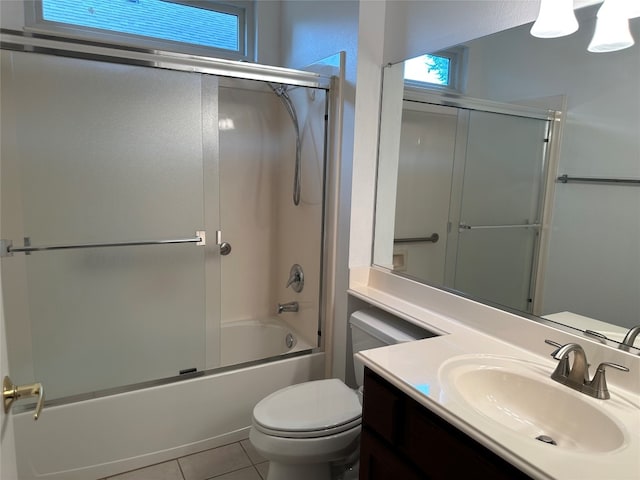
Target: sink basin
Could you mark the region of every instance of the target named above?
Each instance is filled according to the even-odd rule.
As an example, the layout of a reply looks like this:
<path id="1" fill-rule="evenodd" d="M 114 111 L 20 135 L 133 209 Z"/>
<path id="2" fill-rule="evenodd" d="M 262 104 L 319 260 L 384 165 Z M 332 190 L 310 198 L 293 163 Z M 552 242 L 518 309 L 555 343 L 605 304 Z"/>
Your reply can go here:
<path id="1" fill-rule="evenodd" d="M 477 356 L 454 357 L 442 366 L 439 373 L 441 385 L 447 399 L 471 409 L 498 424 L 532 440 L 547 443 L 550 448 L 560 448 L 593 453 L 603 453 L 615 450 L 626 444 L 624 431 L 613 418 L 602 411 L 601 405 L 603 401 L 598 401 L 550 380 L 551 370 L 546 366 L 507 357 Z"/>

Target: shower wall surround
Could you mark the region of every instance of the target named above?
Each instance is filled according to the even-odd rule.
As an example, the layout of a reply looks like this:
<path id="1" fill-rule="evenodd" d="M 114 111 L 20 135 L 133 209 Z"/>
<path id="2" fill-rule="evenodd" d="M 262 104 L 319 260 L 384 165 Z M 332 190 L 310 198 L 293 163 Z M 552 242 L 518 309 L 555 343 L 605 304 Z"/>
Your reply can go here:
<path id="1" fill-rule="evenodd" d="M 255 89 L 255 82 L 222 79 L 219 92 L 220 166 L 221 223 L 223 227 L 223 239 L 232 244 L 233 253 L 225 258 L 222 264 L 222 322 L 228 322 L 276 315 L 277 304 L 296 300 L 300 306 L 300 312 L 280 314 L 279 318 L 290 325 L 309 343 L 317 344 L 318 315 L 321 263 L 323 202 L 324 198 L 324 135 L 325 91 L 290 87 L 289 92 L 297 112 L 301 141 L 301 194 L 299 206 L 295 206 L 291 199 L 295 161 L 295 131 L 281 101 L 271 90 Z M 299 294 L 286 286 L 291 266 L 297 263 L 304 268 L 305 288 Z"/>

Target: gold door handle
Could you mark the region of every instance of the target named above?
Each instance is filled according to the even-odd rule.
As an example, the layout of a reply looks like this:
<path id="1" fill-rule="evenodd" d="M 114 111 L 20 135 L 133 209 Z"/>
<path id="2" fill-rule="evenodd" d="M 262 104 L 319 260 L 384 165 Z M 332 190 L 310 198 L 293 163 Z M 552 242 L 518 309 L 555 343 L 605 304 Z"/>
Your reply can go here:
<path id="1" fill-rule="evenodd" d="M 3 379 L 2 397 L 3 395 L 4 412 L 8 413 L 13 402 L 22 398 L 38 397 L 36 408 L 34 415 L 34 420 L 38 419 L 41 413 L 44 403 L 44 389 L 41 383 L 36 383 L 28 385 L 16 386 L 7 375 Z"/>

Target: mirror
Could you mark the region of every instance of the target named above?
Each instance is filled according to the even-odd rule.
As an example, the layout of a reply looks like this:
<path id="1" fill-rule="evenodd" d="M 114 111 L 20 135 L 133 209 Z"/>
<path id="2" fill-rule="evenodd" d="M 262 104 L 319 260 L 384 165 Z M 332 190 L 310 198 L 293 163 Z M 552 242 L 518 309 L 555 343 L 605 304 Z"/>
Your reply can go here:
<path id="1" fill-rule="evenodd" d="M 577 33 L 562 38 L 540 39 L 530 36 L 531 25 L 525 25 L 455 46 L 466 66 L 461 75 L 462 94 L 415 87 L 403 79 L 403 62 L 385 67 L 383 91 L 373 263 L 402 275 L 479 300 L 619 342 L 640 321 L 640 45 L 607 54 L 587 52 L 600 4 L 576 11 L 580 27 Z M 630 19 L 631 33 L 640 42 L 640 17 Z"/>

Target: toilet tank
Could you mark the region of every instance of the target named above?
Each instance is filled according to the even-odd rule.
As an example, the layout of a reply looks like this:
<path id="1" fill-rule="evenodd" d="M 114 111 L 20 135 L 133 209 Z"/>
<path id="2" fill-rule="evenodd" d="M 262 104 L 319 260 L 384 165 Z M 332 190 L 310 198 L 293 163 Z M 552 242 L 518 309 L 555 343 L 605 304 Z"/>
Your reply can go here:
<path id="1" fill-rule="evenodd" d="M 399 343 L 433 337 L 437 335 L 421 327 L 399 318 L 382 310 L 373 308 L 353 312 L 349 321 L 351 330 L 352 350 L 354 355 L 360 351 Z M 358 386 L 362 386 L 364 374 L 364 365 L 354 357 L 355 378 Z"/>

